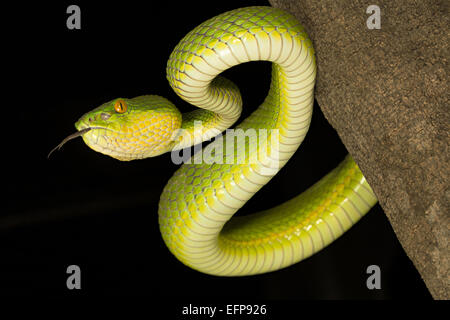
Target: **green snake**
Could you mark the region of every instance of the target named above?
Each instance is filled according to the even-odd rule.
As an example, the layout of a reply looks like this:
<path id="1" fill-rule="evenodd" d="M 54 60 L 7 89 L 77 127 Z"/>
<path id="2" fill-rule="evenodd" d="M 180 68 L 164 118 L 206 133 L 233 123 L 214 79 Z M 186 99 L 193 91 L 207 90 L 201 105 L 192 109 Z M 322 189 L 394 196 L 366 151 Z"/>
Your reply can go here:
<path id="1" fill-rule="evenodd" d="M 305 259 L 334 241 L 360 219 L 378 200 L 353 159 L 349 155 L 333 170 L 302 194 L 276 207 L 255 214 L 230 218 L 278 172 L 291 157 L 304 139 L 310 124 L 313 106 L 316 66 L 313 46 L 304 29 L 292 15 L 281 10 L 269 7 L 248 7 L 227 12 L 206 21 L 187 34 L 172 51 L 167 64 L 167 78 L 172 88 L 182 99 L 200 108 L 183 114 L 167 99 L 154 95 L 114 99 L 83 115 L 75 125 L 78 132 L 66 138 L 57 148 L 79 135 L 91 149 L 121 160 L 132 160 L 156 156 L 168 152 L 176 152 L 204 141 L 214 140 L 179 168 L 164 188 L 159 205 L 159 224 L 163 240 L 171 252 L 185 265 L 204 273 L 223 276 L 237 276 L 259 274 L 284 268 Z M 219 134 L 239 120 L 242 108 L 242 98 L 236 85 L 218 74 L 240 63 L 259 60 L 272 61 L 272 77 L 269 93 L 260 107 L 225 135 Z M 244 139 L 231 135 L 240 132 Z"/>

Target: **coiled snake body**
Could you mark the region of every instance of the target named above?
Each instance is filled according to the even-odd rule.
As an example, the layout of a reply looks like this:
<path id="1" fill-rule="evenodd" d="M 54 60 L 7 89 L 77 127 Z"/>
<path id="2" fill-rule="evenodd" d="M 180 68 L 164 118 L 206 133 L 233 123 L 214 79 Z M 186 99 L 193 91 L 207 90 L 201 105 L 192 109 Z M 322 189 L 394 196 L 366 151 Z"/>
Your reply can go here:
<path id="1" fill-rule="evenodd" d="M 241 145 L 228 144 L 231 148 L 222 147 L 225 138 L 219 137 L 207 147 L 209 153 L 204 153 L 201 163 L 183 164 L 170 180 L 162 193 L 159 206 L 159 223 L 163 239 L 170 251 L 187 266 L 208 274 L 231 276 L 258 274 L 284 268 L 310 256 L 334 241 L 362 217 L 378 201 L 355 162 L 348 155 L 340 165 L 301 195 L 276 207 L 253 215 L 231 218 L 245 203 L 280 170 L 297 149 L 307 133 L 311 119 L 316 68 L 313 47 L 304 29 L 292 15 L 272 7 L 248 7 L 227 12 L 204 22 L 185 36 L 170 55 L 167 67 L 167 77 L 171 86 L 180 97 L 201 109 L 182 115 L 170 101 L 158 96 L 142 96 L 131 99 L 115 99 L 85 114 L 76 124 L 78 132 L 62 142 L 79 135 L 93 149 L 121 160 L 129 160 L 149 157 L 176 150 L 210 139 L 236 122 L 240 116 L 242 104 L 239 90 L 232 82 L 218 75 L 228 68 L 249 61 L 265 60 L 273 62 L 271 86 L 268 95 L 262 105 L 236 127 L 244 132 L 253 130 Z"/>

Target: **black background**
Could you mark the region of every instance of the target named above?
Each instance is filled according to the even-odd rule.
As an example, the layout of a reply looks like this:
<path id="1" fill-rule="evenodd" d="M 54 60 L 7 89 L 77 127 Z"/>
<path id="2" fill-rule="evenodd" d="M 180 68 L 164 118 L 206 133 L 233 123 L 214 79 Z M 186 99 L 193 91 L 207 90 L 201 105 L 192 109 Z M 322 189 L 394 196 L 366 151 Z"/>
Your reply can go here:
<path id="1" fill-rule="evenodd" d="M 419 274 L 405 254 L 380 206 L 375 206 L 361 221 L 334 243 L 312 257 L 291 267 L 272 273 L 250 277 L 224 278 L 205 275 L 185 267 L 170 254 L 160 236 L 157 219 L 157 207 L 160 194 L 166 182 L 177 168 L 168 155 L 132 162 L 121 162 L 92 151 L 79 138 L 69 143 L 47 160 L 47 153 L 66 136 L 75 132 L 74 123 L 84 113 L 115 97 L 132 97 L 144 94 L 158 94 L 166 97 L 184 111 L 193 109 L 173 93 L 165 78 L 166 61 L 173 48 L 186 33 L 203 21 L 227 10 L 249 5 L 269 5 L 267 1 L 179 2 L 176 7 L 171 2 L 156 4 L 151 2 L 93 3 L 79 1 L 54 4 L 21 4 L 5 13 L 3 50 L 7 67 L 3 74 L 8 83 L 3 98 L 3 136 L 4 208 L 0 216 L 0 295 L 148 295 L 156 299 L 167 299 L 183 303 L 195 299 L 212 299 L 223 302 L 239 299 L 427 299 L 431 298 Z M 311 128 L 301 148 L 276 177 L 247 203 L 239 214 L 249 213 L 278 204 L 295 196 L 337 165 L 347 153 L 336 133 L 324 118 L 316 105 Z M 237 83 L 243 95 L 246 116 L 264 100 L 270 82 L 270 64 L 266 62 L 252 62 L 227 71 L 226 75 Z M 66 268 L 72 264 L 80 265 L 82 275 L 82 289 L 76 292 L 66 289 Z M 366 267 L 372 264 L 380 265 L 382 276 L 382 290 L 368 290 L 366 286 Z M 81 6 L 81 30 L 67 30 L 66 25 L 66 9 L 71 3 Z"/>

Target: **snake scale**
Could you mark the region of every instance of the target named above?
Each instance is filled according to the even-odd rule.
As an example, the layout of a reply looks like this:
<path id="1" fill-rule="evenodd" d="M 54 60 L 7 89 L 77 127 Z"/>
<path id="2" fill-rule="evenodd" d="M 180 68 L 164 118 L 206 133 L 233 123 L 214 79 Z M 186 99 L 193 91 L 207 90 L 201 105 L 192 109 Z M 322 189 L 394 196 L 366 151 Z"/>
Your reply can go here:
<path id="1" fill-rule="evenodd" d="M 70 139 L 80 136 L 90 148 L 120 160 L 141 159 L 183 149 L 203 141 L 214 140 L 201 152 L 194 155 L 202 154 L 202 161 L 183 164 L 165 186 L 159 202 L 159 224 L 163 240 L 171 252 L 184 264 L 203 273 L 224 276 L 237 276 L 259 274 L 284 268 L 310 256 L 334 241 L 362 217 L 378 200 L 354 160 L 349 155 L 333 170 L 302 194 L 278 206 L 255 214 L 230 218 L 284 166 L 302 142 L 310 125 L 313 105 L 316 68 L 313 46 L 304 29 L 292 15 L 279 9 L 268 7 L 249 7 L 229 11 L 206 21 L 187 34 L 172 51 L 167 64 L 167 78 L 171 87 L 181 98 L 200 109 L 183 114 L 167 99 L 154 95 L 114 99 L 83 115 L 75 125 L 78 132 L 66 138 L 57 148 Z M 218 134 L 233 125 L 241 115 L 242 101 L 238 88 L 230 81 L 218 74 L 240 63 L 259 60 L 272 61 L 272 77 L 269 93 L 260 107 L 235 127 L 245 133 L 249 130 L 254 130 L 239 145 Z"/>

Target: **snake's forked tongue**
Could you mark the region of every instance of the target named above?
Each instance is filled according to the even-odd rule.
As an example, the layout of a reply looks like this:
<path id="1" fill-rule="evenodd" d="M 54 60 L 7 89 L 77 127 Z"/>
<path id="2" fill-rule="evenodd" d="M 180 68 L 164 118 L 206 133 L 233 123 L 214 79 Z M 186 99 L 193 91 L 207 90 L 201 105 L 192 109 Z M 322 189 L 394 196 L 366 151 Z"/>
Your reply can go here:
<path id="1" fill-rule="evenodd" d="M 83 135 L 84 134 L 92 129 L 93 128 L 86 128 L 79 131 L 68 136 L 64 139 L 63 139 L 61 143 L 60 143 L 54 148 L 50 151 L 47 157 L 48 159 L 52 153 L 56 150 L 59 150 L 64 144 L 68 142 L 68 141 Z"/>

